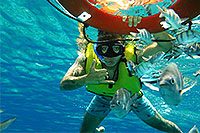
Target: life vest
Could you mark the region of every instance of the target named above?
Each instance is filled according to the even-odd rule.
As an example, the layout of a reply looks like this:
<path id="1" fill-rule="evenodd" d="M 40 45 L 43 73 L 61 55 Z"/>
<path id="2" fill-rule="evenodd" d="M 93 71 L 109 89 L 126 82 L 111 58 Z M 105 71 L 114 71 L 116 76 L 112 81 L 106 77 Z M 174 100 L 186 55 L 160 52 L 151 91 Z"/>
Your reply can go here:
<path id="1" fill-rule="evenodd" d="M 138 77 L 134 76 L 135 75 L 131 76 L 129 70 L 127 69 L 126 62 L 122 61 L 120 61 L 118 68 L 118 76 L 117 80 L 114 85 L 104 84 L 88 84 L 86 87 L 87 91 L 97 94 L 97 95 L 110 96 L 112 97 L 118 89 L 123 88 L 124 88 L 131 92 L 131 95 L 135 94 L 137 91 L 138 93 L 141 88 L 141 83 Z M 87 74 L 90 70 L 93 60 L 94 58 L 96 61 L 96 69 L 102 69 L 102 66 L 100 61 L 94 51 L 92 42 L 91 44 L 90 42 L 87 47 L 86 54 L 87 61 L 86 62 L 86 72 Z M 125 48 L 125 57 L 127 61 L 130 60 L 131 60 L 134 62 L 136 62 L 136 56 L 134 53 L 134 46 L 130 44 L 127 44 Z"/>

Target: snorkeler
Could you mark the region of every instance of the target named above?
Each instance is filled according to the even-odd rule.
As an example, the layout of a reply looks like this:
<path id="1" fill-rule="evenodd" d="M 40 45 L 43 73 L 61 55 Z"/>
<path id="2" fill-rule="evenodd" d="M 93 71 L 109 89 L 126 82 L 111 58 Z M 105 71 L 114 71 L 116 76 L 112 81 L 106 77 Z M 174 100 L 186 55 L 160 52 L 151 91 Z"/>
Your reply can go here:
<path id="1" fill-rule="evenodd" d="M 74 64 L 70 67 L 66 74 L 63 78 L 60 84 L 60 90 L 74 90 L 86 85 L 86 89 L 90 92 L 96 94 L 87 108 L 80 130 L 80 132 L 93 132 L 97 131 L 96 127 L 97 128 L 103 119 L 107 116 L 110 111 L 110 102 L 115 92 L 120 88 L 126 88 L 133 95 L 138 92 L 138 96 L 136 102 L 136 106 L 132 106 L 132 111 L 144 122 L 152 127 L 157 129 L 161 131 L 170 132 L 182 132 L 177 125 L 170 121 L 163 118 L 156 110 L 150 102 L 144 95 L 141 90 L 142 89 L 142 85 L 138 76 L 135 74 L 130 75 L 129 71 L 126 66 L 127 61 L 131 61 L 137 64 L 144 62 L 143 57 L 147 58 L 155 54 L 160 51 L 167 52 L 171 48 L 173 44 L 168 42 L 153 42 L 144 48 L 140 50 L 136 50 L 133 45 L 131 45 L 122 41 L 112 41 L 104 43 L 96 44 L 89 43 L 87 46 L 86 51 L 80 53 Z M 98 41 L 111 40 L 118 40 L 123 39 L 122 35 L 118 34 L 104 32 L 100 31 L 98 37 Z M 164 32 L 154 34 L 155 39 L 170 39 L 173 38 Z M 144 67 L 142 72 L 144 73 L 149 69 Z"/>

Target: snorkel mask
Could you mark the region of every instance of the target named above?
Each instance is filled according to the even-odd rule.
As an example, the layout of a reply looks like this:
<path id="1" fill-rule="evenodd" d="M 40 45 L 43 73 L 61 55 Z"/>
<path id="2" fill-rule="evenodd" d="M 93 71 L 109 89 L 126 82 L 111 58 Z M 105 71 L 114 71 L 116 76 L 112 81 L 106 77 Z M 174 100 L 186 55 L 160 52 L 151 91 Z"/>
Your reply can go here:
<path id="1" fill-rule="evenodd" d="M 101 61 L 105 61 L 104 60 L 103 56 L 108 57 L 115 57 L 121 55 L 125 54 L 124 53 L 125 48 L 124 45 L 118 42 L 109 42 L 111 43 L 100 44 L 96 44 L 98 43 L 93 44 L 94 51 L 97 56 L 98 56 Z"/>
<path id="2" fill-rule="evenodd" d="M 115 35 L 117 34 L 113 35 L 111 32 L 111 35 L 112 36 L 102 36 L 106 34 L 110 34 L 110 33 L 107 33 L 99 30 L 98 35 L 99 36 L 101 37 L 97 39 L 99 40 L 97 41 L 101 40 L 101 43 L 94 43 L 93 46 L 94 50 L 96 54 L 99 58 L 101 61 L 105 61 L 104 60 L 103 56 L 108 57 L 115 57 L 121 55 L 123 55 L 125 50 L 125 45 L 124 47 L 123 41 L 119 41 L 115 39 L 121 38 L 120 37 L 120 35 Z M 111 39 L 113 38 L 114 40 Z"/>
<path id="3" fill-rule="evenodd" d="M 108 57 L 115 57 L 123 54 L 124 52 L 124 48 L 123 44 L 119 43 L 116 43 L 112 42 L 114 43 L 104 44 L 98 44 L 96 48 L 97 53 L 100 55 Z"/>

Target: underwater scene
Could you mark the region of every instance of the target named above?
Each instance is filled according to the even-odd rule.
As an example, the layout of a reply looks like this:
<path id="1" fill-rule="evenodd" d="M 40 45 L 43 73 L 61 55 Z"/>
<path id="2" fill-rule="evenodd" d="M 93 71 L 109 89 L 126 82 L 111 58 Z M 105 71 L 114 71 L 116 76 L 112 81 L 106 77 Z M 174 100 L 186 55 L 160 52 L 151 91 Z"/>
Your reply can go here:
<path id="1" fill-rule="evenodd" d="M 78 56 L 78 52 L 79 48 L 77 44 L 77 39 L 79 36 L 78 22 L 65 16 L 50 5 L 47 0 L 0 0 L 0 55 L 1 59 L 0 66 L 1 71 L 0 76 L 0 119 L 2 132 L 8 133 L 15 132 L 26 133 L 30 132 L 41 133 L 59 133 L 63 132 L 70 133 L 78 133 L 87 107 L 94 95 L 94 94 L 87 91 L 85 86 L 71 91 L 61 91 L 59 86 L 62 79 L 66 72 L 73 64 Z M 178 67 L 183 77 L 184 84 L 184 88 L 194 85 L 191 89 L 184 93 L 182 100 L 177 106 L 169 105 L 164 101 L 159 92 L 151 89 L 143 84 L 142 91 L 151 103 L 162 116 L 178 125 L 183 132 L 188 132 L 195 124 L 200 130 L 200 78 L 198 70 L 200 69 L 200 51 L 199 47 L 195 53 L 186 52 L 176 58 L 162 59 L 154 64 L 157 71 L 162 71 L 170 62 L 174 62 Z M 122 119 L 116 117 L 112 110 L 108 116 L 104 119 L 100 125 L 105 127 L 105 132 L 112 133 L 122 133 L 153 132 L 151 133 L 162 132 L 151 127 L 138 118 L 132 111 Z M 87 33 L 89 38 L 97 40 L 97 29 L 89 27 Z M 192 26 L 193 30 L 200 32 L 200 15 L 193 19 L 195 22 Z M 10 123 L 6 124 L 4 123 L 10 119 Z M 155 86 L 159 86 L 156 82 Z"/>

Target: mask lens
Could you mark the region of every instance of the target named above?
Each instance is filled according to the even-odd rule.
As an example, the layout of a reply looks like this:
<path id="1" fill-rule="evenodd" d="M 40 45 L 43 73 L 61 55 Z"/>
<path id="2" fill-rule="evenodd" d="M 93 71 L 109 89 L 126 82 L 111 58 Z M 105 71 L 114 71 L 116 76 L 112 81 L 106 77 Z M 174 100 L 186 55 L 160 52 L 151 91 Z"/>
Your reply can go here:
<path id="1" fill-rule="evenodd" d="M 107 53 L 109 47 L 107 45 L 103 45 L 102 47 L 101 45 L 101 50 L 103 54 Z"/>
<path id="2" fill-rule="evenodd" d="M 116 45 L 112 46 L 112 48 L 113 52 L 117 54 L 121 51 L 122 51 L 122 46 L 118 45 Z"/>

